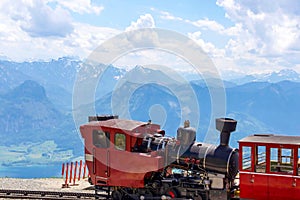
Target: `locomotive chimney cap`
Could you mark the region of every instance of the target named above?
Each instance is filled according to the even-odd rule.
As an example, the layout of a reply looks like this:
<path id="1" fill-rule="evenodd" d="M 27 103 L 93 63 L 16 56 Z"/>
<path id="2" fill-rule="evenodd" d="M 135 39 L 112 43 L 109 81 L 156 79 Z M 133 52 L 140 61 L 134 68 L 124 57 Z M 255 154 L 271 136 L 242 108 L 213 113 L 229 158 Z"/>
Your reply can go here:
<path id="1" fill-rule="evenodd" d="M 89 116 L 88 119 L 89 122 L 96 121 L 104 121 L 112 119 L 117 119 L 120 117 L 117 115 L 98 115 L 94 116 Z"/>
<path id="2" fill-rule="evenodd" d="M 234 132 L 236 129 L 237 121 L 233 119 L 229 118 L 217 118 L 216 121 L 216 129 L 221 132 Z"/>

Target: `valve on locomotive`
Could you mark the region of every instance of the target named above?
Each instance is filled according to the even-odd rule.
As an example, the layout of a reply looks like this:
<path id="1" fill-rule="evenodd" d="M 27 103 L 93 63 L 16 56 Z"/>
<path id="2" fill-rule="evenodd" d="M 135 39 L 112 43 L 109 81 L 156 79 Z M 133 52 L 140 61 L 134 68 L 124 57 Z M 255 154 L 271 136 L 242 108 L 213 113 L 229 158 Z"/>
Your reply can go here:
<path id="1" fill-rule="evenodd" d="M 179 141 L 182 146 L 189 146 L 195 142 L 196 138 L 196 130 L 194 128 L 190 127 L 190 123 L 189 120 L 186 120 L 184 123 L 184 127 L 179 127 L 177 130 L 177 138 L 176 136 L 177 141 Z"/>

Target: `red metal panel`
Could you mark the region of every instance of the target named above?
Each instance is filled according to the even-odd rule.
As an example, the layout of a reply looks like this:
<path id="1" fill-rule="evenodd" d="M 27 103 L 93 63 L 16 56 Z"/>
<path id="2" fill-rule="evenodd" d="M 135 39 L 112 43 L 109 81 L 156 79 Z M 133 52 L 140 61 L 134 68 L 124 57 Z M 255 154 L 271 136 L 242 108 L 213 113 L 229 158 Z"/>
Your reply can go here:
<path id="1" fill-rule="evenodd" d="M 269 192 L 268 189 L 268 174 L 262 173 L 252 173 L 253 187 L 254 195 L 253 193 L 253 198 L 257 200 L 263 200 L 268 199 Z"/>
<path id="2" fill-rule="evenodd" d="M 299 196 L 296 198 L 293 193 L 292 190 L 296 188 L 293 187 L 293 177 L 288 175 L 273 174 L 269 174 L 269 182 L 268 180 L 269 188 L 269 198 L 270 200 L 285 199 L 294 200 L 299 199 Z"/>
<path id="3" fill-rule="evenodd" d="M 300 200 L 300 176 L 295 176 L 276 174 L 257 173 L 247 172 L 240 172 L 240 191 L 241 189 L 240 197 L 245 199 L 266 200 L 288 199 L 291 200 Z"/>
<path id="4" fill-rule="evenodd" d="M 107 179 L 109 176 L 109 150 L 104 148 L 95 148 L 94 151 L 94 166 L 95 168 L 93 173 L 96 174 L 97 177 L 101 177 L 102 179 L 100 180 Z M 98 184 L 98 179 L 96 183 Z"/>
<path id="5" fill-rule="evenodd" d="M 292 182 L 293 187 L 291 192 L 294 199 L 300 199 L 300 176 L 294 176 Z"/>
<path id="6" fill-rule="evenodd" d="M 240 172 L 240 192 L 240 197 L 246 199 L 252 199 L 254 198 L 253 185 L 252 176 L 251 172 L 241 171 Z"/>
<path id="7" fill-rule="evenodd" d="M 144 187 L 144 177 L 146 173 L 159 170 L 163 168 L 163 158 L 159 156 L 141 153 L 137 153 L 129 152 L 125 151 L 111 150 L 110 163 L 111 170 L 111 174 L 110 178 L 109 185 L 119 186 L 136 187 Z"/>

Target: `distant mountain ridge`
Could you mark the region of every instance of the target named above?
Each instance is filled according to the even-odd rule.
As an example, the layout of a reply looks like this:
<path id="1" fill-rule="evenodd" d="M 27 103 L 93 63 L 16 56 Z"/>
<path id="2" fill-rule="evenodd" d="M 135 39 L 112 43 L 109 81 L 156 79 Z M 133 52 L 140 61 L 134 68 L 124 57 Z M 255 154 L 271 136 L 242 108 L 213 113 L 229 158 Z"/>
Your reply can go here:
<path id="1" fill-rule="evenodd" d="M 237 146 L 237 141 L 247 135 L 258 133 L 275 133 L 293 135 L 299 134 L 300 128 L 298 121 L 298 116 L 300 112 L 300 89 L 299 74 L 291 70 L 285 70 L 255 77 L 247 76 L 240 80 L 234 82 L 228 81 L 220 82 L 211 77 L 207 80 L 189 80 L 182 74 L 183 78 L 177 77 L 167 70 L 147 68 L 140 66 L 136 66 L 129 71 L 118 67 L 101 65 L 99 81 L 95 94 L 96 98 L 94 102 L 97 114 L 117 114 L 123 116 L 127 110 L 131 119 L 146 121 L 152 118 L 153 123 L 160 123 L 168 135 L 175 135 L 177 127 L 180 126 L 182 112 L 186 113 L 191 121 L 199 117 L 199 121 L 197 133 L 197 140 L 202 141 L 206 139 L 205 133 L 213 135 L 208 142 L 218 142 L 219 133 L 214 129 L 210 131 L 209 126 L 211 114 L 211 95 L 206 83 L 211 83 L 212 89 L 218 90 L 225 86 L 227 115 L 238 120 L 237 130 L 232 137 L 231 145 Z M 83 62 L 67 58 L 62 58 L 57 60 L 19 63 L 7 61 L 0 61 L 0 131 L 0 147 L 11 148 L 10 146 L 24 144 L 25 153 L 29 148 L 26 143 L 35 143 L 39 146 L 45 142 L 53 145 L 53 149 L 59 152 L 63 150 L 70 151 L 67 155 L 68 159 L 82 155 L 83 147 L 72 117 L 72 100 L 72 94 L 74 82 Z M 191 107 L 190 103 L 195 96 L 199 108 Z M 189 89 L 191 89 L 194 96 L 190 95 Z M 80 105 L 84 108 L 92 105 Z M 85 123 L 88 116 L 84 116 Z M 26 156 L 23 160 L 30 159 Z M 118 107 L 113 110 L 112 106 Z M 104 67 L 106 71 L 101 71 Z M 196 115 L 200 112 L 200 117 Z"/>
<path id="2" fill-rule="evenodd" d="M 241 76 L 240 78 L 232 79 L 229 80 L 229 81 L 240 85 L 251 82 L 266 82 L 275 83 L 283 81 L 285 81 L 300 82 L 300 74 L 295 71 L 291 69 L 285 69 L 275 72 L 261 74 L 257 74 Z"/>
<path id="3" fill-rule="evenodd" d="M 43 86 L 47 91 L 48 98 L 57 106 L 61 109 L 70 111 L 72 103 L 72 93 L 77 73 L 80 71 L 81 65 L 85 62 L 68 57 L 64 57 L 56 60 L 46 61 L 24 62 L 20 63 L 18 62 L 6 61 L 0 60 L 0 94 L 5 93 L 21 84 L 26 80 L 32 80 L 37 82 Z M 100 78 L 99 86 L 96 92 L 96 96 L 102 96 L 112 91 L 119 78 L 127 72 L 123 69 L 118 68 L 108 65 Z"/>
<path id="4" fill-rule="evenodd" d="M 62 87 L 68 91 L 72 91 L 74 79 L 82 61 L 74 60 L 72 58 L 64 57 L 56 60 L 46 61 L 23 62 L 21 63 L 17 62 L 5 61 L 0 61 L 0 66 L 6 67 L 7 69 L 17 71 L 28 76 L 32 80 L 39 82 L 42 86 L 54 85 Z M 16 76 L 15 78 L 15 82 L 20 84 L 20 80 L 18 80 Z"/>
<path id="5" fill-rule="evenodd" d="M 8 98 L 17 100 L 18 101 L 30 100 L 41 101 L 48 101 L 45 90 L 43 87 L 36 82 L 31 80 L 26 80 L 25 82 L 15 88 L 10 92 L 7 95 Z"/>
<path id="6" fill-rule="evenodd" d="M 63 115 L 59 112 L 49 100 L 46 95 L 45 89 L 35 81 L 28 80 L 23 83 L 11 91 L 4 95 L 0 97 L 1 104 L 0 121 L 0 129 L 2 132 L 1 136 L 5 137 L 5 141 L 12 143 L 21 139 L 26 139 L 26 132 L 30 132 L 34 131 L 39 132 L 44 131 L 42 130 L 58 127 L 60 123 L 63 119 Z M 12 135 L 18 135 L 18 138 L 14 137 L 6 137 L 7 134 Z M 48 137 L 47 135 L 44 136 Z"/>

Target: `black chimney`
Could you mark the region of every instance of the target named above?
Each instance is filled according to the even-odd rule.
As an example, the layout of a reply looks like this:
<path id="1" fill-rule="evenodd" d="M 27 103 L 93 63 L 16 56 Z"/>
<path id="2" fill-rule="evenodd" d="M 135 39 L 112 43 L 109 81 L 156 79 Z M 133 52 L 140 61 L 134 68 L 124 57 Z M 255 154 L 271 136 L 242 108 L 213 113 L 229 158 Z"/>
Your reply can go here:
<path id="1" fill-rule="evenodd" d="M 237 121 L 233 119 L 229 118 L 219 118 L 217 119 L 216 120 L 216 129 L 220 131 L 220 145 L 224 146 L 228 146 L 231 132 L 234 132 L 236 129 Z"/>

